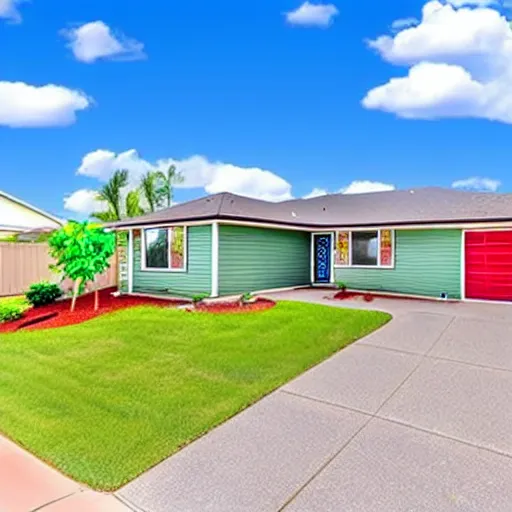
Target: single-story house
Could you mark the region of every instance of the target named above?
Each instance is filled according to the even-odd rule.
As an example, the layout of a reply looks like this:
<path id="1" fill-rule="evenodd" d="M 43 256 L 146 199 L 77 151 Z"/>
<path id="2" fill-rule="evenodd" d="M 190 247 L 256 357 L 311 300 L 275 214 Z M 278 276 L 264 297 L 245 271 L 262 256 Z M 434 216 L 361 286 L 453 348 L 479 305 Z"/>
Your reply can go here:
<path id="1" fill-rule="evenodd" d="M 60 219 L 26 202 L 0 190 L 0 240 L 13 235 L 19 235 L 33 233 L 37 235 L 45 232 L 60 228 L 64 222 Z"/>
<path id="2" fill-rule="evenodd" d="M 213 297 L 301 286 L 326 286 L 341 281 L 350 289 L 400 294 L 440 299 L 512 300 L 512 194 L 477 193 L 439 188 L 416 189 L 355 195 L 332 195 L 274 203 L 222 193 L 181 204 L 136 218 L 128 218 L 111 226 L 126 235 L 120 258 L 120 287 L 122 292 L 131 293 L 182 295 L 208 294 Z"/>

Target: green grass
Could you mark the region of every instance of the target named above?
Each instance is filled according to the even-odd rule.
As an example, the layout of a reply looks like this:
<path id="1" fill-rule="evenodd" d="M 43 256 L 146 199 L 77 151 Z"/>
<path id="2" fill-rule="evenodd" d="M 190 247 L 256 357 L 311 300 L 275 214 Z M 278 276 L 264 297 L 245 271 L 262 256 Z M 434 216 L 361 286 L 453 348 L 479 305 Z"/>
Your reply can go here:
<path id="1" fill-rule="evenodd" d="M 389 315 L 377 312 L 348 310 L 308 304 L 281 302 L 272 310 L 246 315 L 213 315 L 147 307 L 124 310 L 75 326 L 58 329 L 0 335 L 0 431 L 73 478 L 97 489 L 108 490 L 115 489 L 295 376 L 352 342 L 378 328 L 389 320 Z"/>

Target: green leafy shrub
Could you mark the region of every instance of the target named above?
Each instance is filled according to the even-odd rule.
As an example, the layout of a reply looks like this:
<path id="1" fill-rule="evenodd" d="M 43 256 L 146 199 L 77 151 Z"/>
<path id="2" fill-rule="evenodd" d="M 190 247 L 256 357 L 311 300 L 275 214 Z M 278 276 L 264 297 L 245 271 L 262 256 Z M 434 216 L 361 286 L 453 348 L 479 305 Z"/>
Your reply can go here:
<path id="1" fill-rule="evenodd" d="M 63 293 L 59 286 L 56 284 L 45 281 L 32 284 L 29 290 L 25 294 L 27 301 L 35 307 L 51 304 L 61 297 Z"/>
<path id="2" fill-rule="evenodd" d="M 242 295 L 240 300 L 242 304 L 244 304 L 252 302 L 256 299 L 255 298 L 253 294 L 249 292 L 247 292 Z"/>
<path id="3" fill-rule="evenodd" d="M 197 294 L 192 297 L 192 302 L 195 304 L 197 304 L 208 298 L 209 298 L 210 295 L 207 293 L 199 293 L 201 294 Z"/>
<path id="4" fill-rule="evenodd" d="M 337 288 L 341 290 L 342 291 L 346 291 L 347 287 L 346 283 L 341 281 L 337 281 L 336 284 Z"/>
<path id="5" fill-rule="evenodd" d="M 18 320 L 18 319 L 22 317 L 24 313 L 24 309 L 22 305 L 14 303 L 0 303 L 0 323 Z"/>

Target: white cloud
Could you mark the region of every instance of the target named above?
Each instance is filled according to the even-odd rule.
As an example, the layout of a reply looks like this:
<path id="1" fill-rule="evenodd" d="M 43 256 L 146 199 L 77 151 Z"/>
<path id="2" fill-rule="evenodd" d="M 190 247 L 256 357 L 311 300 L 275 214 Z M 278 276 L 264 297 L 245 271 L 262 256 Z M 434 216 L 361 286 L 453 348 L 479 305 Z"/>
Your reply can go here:
<path id="1" fill-rule="evenodd" d="M 137 60 L 145 58 L 144 45 L 136 40 L 127 38 L 123 33 L 114 33 L 111 28 L 102 21 L 94 21 L 78 27 L 62 31 L 63 36 L 68 39 L 70 47 L 76 59 L 82 62 L 88 63 L 92 63 L 99 59 L 120 60 Z"/>
<path id="2" fill-rule="evenodd" d="M 512 123 L 512 104 L 502 109 L 496 108 L 499 104 L 499 88 L 488 88 L 473 79 L 469 73 L 460 66 L 430 63 L 425 63 L 416 64 L 409 72 L 408 76 L 401 78 L 393 78 L 385 85 L 372 89 L 363 101 L 365 107 L 371 109 L 378 109 L 393 113 L 404 118 L 415 118 L 432 119 L 444 117 L 484 117 L 505 120 Z"/>
<path id="3" fill-rule="evenodd" d="M 326 189 L 318 188 L 314 187 L 312 191 L 304 196 L 303 195 L 303 199 L 309 199 L 323 196 L 328 194 L 328 192 Z"/>
<path id="4" fill-rule="evenodd" d="M 455 181 L 452 185 L 453 188 L 459 189 L 463 189 L 476 191 L 497 192 L 501 185 L 501 181 L 495 179 L 480 177 L 472 177 L 467 179 Z"/>
<path id="5" fill-rule="evenodd" d="M 219 164 L 214 164 L 211 178 L 205 186 L 205 190 L 209 193 L 229 192 L 259 199 L 276 202 L 292 199 L 291 190 L 291 185 L 285 180 L 270 171 L 257 168 L 243 168 L 229 164 Z"/>
<path id="6" fill-rule="evenodd" d="M 77 171 L 77 174 L 92 177 L 104 182 L 108 180 L 116 170 L 125 169 L 129 171 L 131 178 L 137 182 L 147 171 L 153 169 L 154 166 L 140 157 L 137 151 L 133 149 L 117 154 L 108 150 L 100 149 L 89 153 L 84 156 L 80 166 Z"/>
<path id="7" fill-rule="evenodd" d="M 175 165 L 178 172 L 183 175 L 184 181 L 174 186 L 179 189 L 202 189 L 209 194 L 229 192 L 248 197 L 275 202 L 293 199 L 291 184 L 274 172 L 256 167 L 242 167 L 232 164 L 220 162 L 212 162 L 203 156 L 196 155 L 180 160 L 170 158 L 157 160 L 154 164 L 140 157 L 137 151 L 133 149 L 117 154 L 109 150 L 101 149 L 89 153 L 84 156 L 76 174 L 90 177 L 101 182 L 107 181 L 116 169 L 127 169 L 130 173 L 131 186 L 138 185 L 143 174 L 150 170 L 165 170 L 171 165 Z M 81 189 L 65 199 L 65 207 L 81 214 L 99 210 L 93 191 L 86 189 Z M 395 190 L 394 185 L 366 180 L 359 180 L 351 183 L 337 192 L 349 194 Z M 307 199 L 327 194 L 327 189 L 315 188 L 303 198 Z"/>
<path id="8" fill-rule="evenodd" d="M 130 181 L 132 186 L 137 186 L 143 174 L 152 169 L 167 169 L 172 163 L 184 177 L 184 182 L 176 185 L 176 188 L 183 188 L 188 189 L 201 188 L 210 194 L 221 192 L 230 192 L 249 197 L 271 201 L 280 201 L 292 199 L 291 186 L 287 181 L 271 171 L 253 167 L 244 167 L 218 162 L 210 162 L 205 157 L 197 155 L 182 160 L 170 159 L 162 159 L 153 164 L 142 158 L 135 149 L 117 154 L 109 150 L 99 149 L 84 156 L 76 174 L 94 178 L 101 182 L 107 181 L 116 169 L 127 169 L 130 174 Z M 91 198 L 82 189 L 77 198 L 72 198 L 79 203 L 90 204 L 86 201 Z M 77 206 L 72 201 L 70 205 Z M 75 207 L 72 211 L 78 211 Z"/>
<path id="9" fill-rule="evenodd" d="M 316 4 L 306 1 L 298 8 L 285 14 L 287 22 L 293 25 L 309 26 L 324 27 L 328 27 L 339 13 L 337 7 L 333 4 Z"/>
<path id="10" fill-rule="evenodd" d="M 21 15 L 18 9 L 18 5 L 20 5 L 25 0 L 0 0 L 0 17 L 9 21 L 13 23 L 20 23 L 22 20 Z"/>
<path id="11" fill-rule="evenodd" d="M 69 195 L 64 198 L 64 206 L 67 210 L 84 215 L 89 215 L 93 212 L 102 211 L 105 209 L 105 205 L 96 199 L 97 191 L 86 189 L 80 189 Z"/>
<path id="12" fill-rule="evenodd" d="M 482 57 L 495 59 L 510 55 L 512 51 L 512 33 L 508 20 L 497 11 L 489 8 L 481 8 L 471 9 L 467 8 L 457 9 L 450 5 L 435 0 L 424 4 L 421 23 L 417 26 L 404 29 L 393 37 L 386 35 L 369 42 L 369 46 L 377 51 L 383 59 L 395 64 L 412 65 L 423 61 L 460 64 L 464 64 L 467 57 Z"/>
<path id="13" fill-rule="evenodd" d="M 51 84 L 40 86 L 35 86 L 20 82 L 12 82 L 0 81 L 0 125 L 15 127 L 35 127 L 64 126 L 72 124 L 76 121 L 76 112 L 88 108 L 91 104 L 91 100 L 82 92 Z"/>
<path id="14" fill-rule="evenodd" d="M 374 193 L 395 190 L 395 185 L 367 180 L 355 180 L 348 185 L 340 189 L 334 193 L 343 194 L 351 194 Z M 303 199 L 310 199 L 323 196 L 331 193 L 325 189 L 319 188 L 314 188 L 311 192 L 303 197 Z"/>
<path id="15" fill-rule="evenodd" d="M 369 193 L 389 191 L 395 190 L 396 187 L 393 185 L 380 182 L 375 182 L 367 180 L 356 180 L 351 183 L 347 186 L 338 191 L 343 194 L 354 194 Z"/>
<path id="16" fill-rule="evenodd" d="M 387 83 L 369 91 L 363 101 L 365 108 L 384 110 L 406 118 L 474 117 L 512 123 L 512 30 L 507 19 L 494 9 L 484 7 L 460 8 L 434 0 L 424 4 L 421 23 L 417 26 L 404 29 L 394 36 L 382 36 L 369 43 L 385 60 L 394 64 L 411 66 L 407 76 L 392 79 Z"/>
<path id="17" fill-rule="evenodd" d="M 499 0 L 447 0 L 449 4 L 459 8 L 465 6 L 480 7 L 497 6 L 501 5 Z"/>
<path id="18" fill-rule="evenodd" d="M 418 25 L 420 23 L 418 19 L 414 17 L 406 17 L 408 18 L 403 18 L 395 20 L 391 25 L 392 30 L 395 31 L 400 31 L 407 28 Z"/>

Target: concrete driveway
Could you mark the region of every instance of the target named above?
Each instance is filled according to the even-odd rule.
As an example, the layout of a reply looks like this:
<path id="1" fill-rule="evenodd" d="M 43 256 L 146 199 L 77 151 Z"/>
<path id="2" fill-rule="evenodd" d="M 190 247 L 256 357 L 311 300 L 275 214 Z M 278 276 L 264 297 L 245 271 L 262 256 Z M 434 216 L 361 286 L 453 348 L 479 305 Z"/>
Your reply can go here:
<path id="1" fill-rule="evenodd" d="M 132 482 L 117 494 L 122 500 L 147 512 L 214 512 L 316 511 L 365 512 L 476 511 L 510 512 L 512 508 L 512 306 L 437 303 L 380 299 L 372 303 L 327 301 L 325 290 L 303 290 L 275 295 L 282 299 L 310 301 L 332 305 L 387 310 L 396 316 L 391 323 L 304 374 Z"/>

